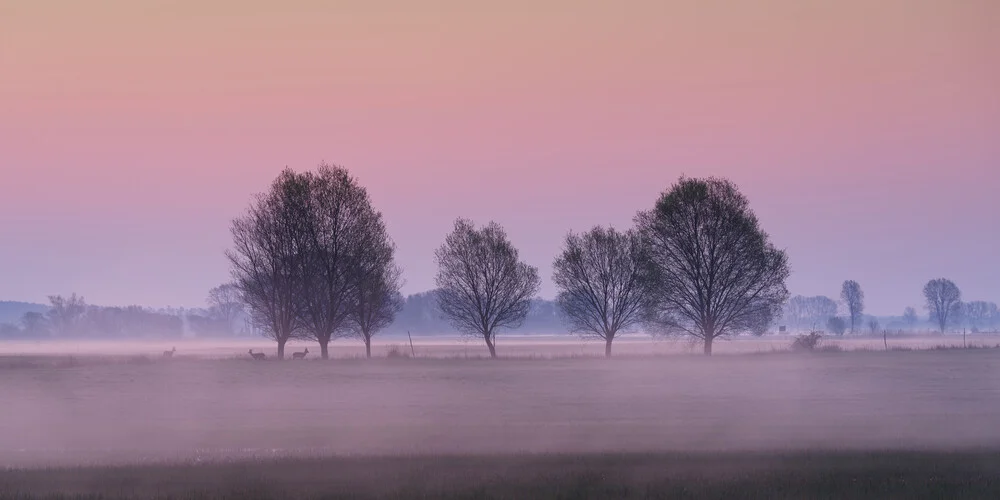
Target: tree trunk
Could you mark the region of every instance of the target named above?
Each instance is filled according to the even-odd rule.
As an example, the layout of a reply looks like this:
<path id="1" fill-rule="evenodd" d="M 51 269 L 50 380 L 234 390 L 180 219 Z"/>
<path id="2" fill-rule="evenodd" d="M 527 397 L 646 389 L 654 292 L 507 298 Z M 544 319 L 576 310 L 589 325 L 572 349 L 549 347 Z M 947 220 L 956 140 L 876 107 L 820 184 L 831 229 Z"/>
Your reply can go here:
<path id="1" fill-rule="evenodd" d="M 887 341 L 887 334 L 886 330 L 883 330 L 883 338 L 886 352 L 888 350 Z"/>
<path id="2" fill-rule="evenodd" d="M 606 344 L 605 353 L 606 358 L 611 358 L 613 336 L 608 336 L 606 340 Z"/>
<path id="3" fill-rule="evenodd" d="M 492 359 L 497 357 L 495 346 L 491 337 L 491 335 L 485 335 L 484 337 Z"/>
<path id="4" fill-rule="evenodd" d="M 366 350 L 366 357 L 370 359 L 371 357 L 371 337 L 369 336 L 365 336 L 364 339 Z"/>
<path id="5" fill-rule="evenodd" d="M 710 336 L 706 336 L 704 339 L 704 355 L 708 356 L 712 356 L 712 346 L 714 337 Z"/>
<path id="6" fill-rule="evenodd" d="M 282 340 L 278 340 L 278 348 L 277 355 L 278 359 L 283 359 L 284 355 L 285 345 L 287 341 L 287 339 L 280 339 Z"/>
<path id="7" fill-rule="evenodd" d="M 329 353 L 328 349 L 329 339 L 320 339 L 319 342 L 321 350 L 321 359 L 329 359 Z"/>

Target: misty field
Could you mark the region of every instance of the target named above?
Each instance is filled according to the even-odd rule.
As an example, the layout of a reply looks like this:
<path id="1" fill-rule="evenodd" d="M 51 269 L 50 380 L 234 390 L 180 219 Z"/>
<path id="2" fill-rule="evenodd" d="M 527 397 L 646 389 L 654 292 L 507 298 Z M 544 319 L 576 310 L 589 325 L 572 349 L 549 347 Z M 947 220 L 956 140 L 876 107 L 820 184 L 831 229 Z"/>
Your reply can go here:
<path id="1" fill-rule="evenodd" d="M 997 494 L 1000 441 L 1000 349 L 975 349 L 809 353 L 767 352 L 733 356 L 644 355 L 637 341 L 631 356 L 607 360 L 569 346 L 557 357 L 547 344 L 533 345 L 535 355 L 495 360 L 466 358 L 452 345 L 435 354 L 429 342 L 416 345 L 417 358 L 252 362 L 244 345 L 178 344 L 177 358 L 164 360 L 149 344 L 138 344 L 101 357 L 81 346 L 72 357 L 49 345 L 32 354 L 25 345 L 4 345 L 0 361 L 0 464 L 19 470 L 0 472 L 0 493 L 144 495 L 207 491 L 235 495 L 252 490 L 262 498 L 334 492 L 346 495 L 456 496 L 522 498 L 527 495 L 568 497 L 724 496 L 734 484 L 756 496 L 798 497 L 816 487 L 852 496 L 865 491 L 833 488 L 842 481 L 873 488 L 869 494 L 928 495 L 947 485 L 972 496 Z M 481 357 L 482 345 L 469 344 L 470 352 Z"/>

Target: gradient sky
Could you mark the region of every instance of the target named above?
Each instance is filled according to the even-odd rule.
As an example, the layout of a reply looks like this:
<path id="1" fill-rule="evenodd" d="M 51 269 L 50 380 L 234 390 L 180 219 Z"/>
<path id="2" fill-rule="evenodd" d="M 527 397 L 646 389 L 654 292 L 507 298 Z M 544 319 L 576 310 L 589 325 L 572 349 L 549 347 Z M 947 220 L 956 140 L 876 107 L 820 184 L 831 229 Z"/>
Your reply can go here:
<path id="1" fill-rule="evenodd" d="M 837 295 L 844 278 L 861 281 L 872 313 L 899 314 L 906 305 L 921 306 L 920 289 L 929 278 L 950 277 L 973 299 L 1000 301 L 1000 6 L 995 0 L 685 1 L 456 1 L 0 0 L 0 300 L 44 301 L 47 294 L 78 292 L 92 303 L 201 306 L 207 289 L 227 279 L 228 222 L 286 165 L 307 170 L 323 160 L 348 166 L 367 187 L 397 242 L 409 293 L 433 287 L 433 253 L 457 216 L 504 224 L 525 260 L 541 269 L 544 296 L 552 297 L 551 263 L 566 232 L 605 223 L 623 227 L 682 174 L 727 176 L 741 186 L 777 245 L 791 254 L 791 293 Z"/>

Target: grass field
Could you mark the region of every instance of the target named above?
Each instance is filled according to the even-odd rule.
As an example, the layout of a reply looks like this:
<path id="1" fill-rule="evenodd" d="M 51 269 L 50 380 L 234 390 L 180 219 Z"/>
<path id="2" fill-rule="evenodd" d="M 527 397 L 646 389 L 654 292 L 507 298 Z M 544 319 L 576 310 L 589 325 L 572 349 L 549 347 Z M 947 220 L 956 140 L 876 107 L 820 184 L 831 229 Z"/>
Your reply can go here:
<path id="1" fill-rule="evenodd" d="M 415 359 L 352 359 L 255 362 L 237 357 L 245 345 L 216 346 L 178 345 L 178 359 L 135 356 L 154 349 L 146 344 L 99 357 L 85 349 L 28 353 L 22 346 L 0 345 L 0 453 L 0 495 L 57 495 L 241 497 L 277 498 L 338 493 L 345 496 L 517 498 L 718 497 L 787 498 L 817 497 L 940 498 L 942 492 L 985 498 L 997 496 L 1000 435 L 1000 349 L 778 353 L 716 357 L 644 355 L 636 344 L 637 352 L 610 361 L 571 349 L 536 354 L 552 347 L 547 343 L 524 356 L 493 361 L 439 353 L 419 358 L 433 347 L 420 345 Z"/>
<path id="2" fill-rule="evenodd" d="M 1000 454 L 980 452 L 816 452 L 812 453 L 634 454 L 485 456 L 381 457 L 269 460 L 256 462 L 0 471 L 0 499 L 49 498 L 113 499 L 118 498 L 254 499 L 326 498 L 575 499 L 628 499 L 649 498 L 692 499 L 795 499 L 814 498 L 941 499 L 945 498 L 994 499 L 1000 496 Z"/>

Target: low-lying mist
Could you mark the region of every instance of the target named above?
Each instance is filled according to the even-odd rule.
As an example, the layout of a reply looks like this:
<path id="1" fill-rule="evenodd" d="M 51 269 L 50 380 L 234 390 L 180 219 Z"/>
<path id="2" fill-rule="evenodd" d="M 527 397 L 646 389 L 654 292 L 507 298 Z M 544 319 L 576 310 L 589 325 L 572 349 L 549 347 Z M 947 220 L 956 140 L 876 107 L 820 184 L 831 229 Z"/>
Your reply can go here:
<path id="1" fill-rule="evenodd" d="M 688 451 L 803 449 L 963 448 L 1000 444 L 995 418 L 1000 411 L 1000 376 L 995 351 L 872 352 L 698 357 L 678 356 L 628 357 L 608 360 L 583 356 L 547 359 L 463 359 L 459 358 L 363 359 L 252 362 L 240 343 L 208 349 L 211 355 L 185 357 L 182 345 L 172 360 L 140 343 L 151 355 L 136 359 L 136 345 L 118 347 L 134 356 L 102 363 L 81 351 L 75 364 L 61 364 L 41 355 L 0 358 L 0 462 L 9 465 L 62 464 L 237 458 L 284 455 L 492 454 L 529 452 Z"/>

